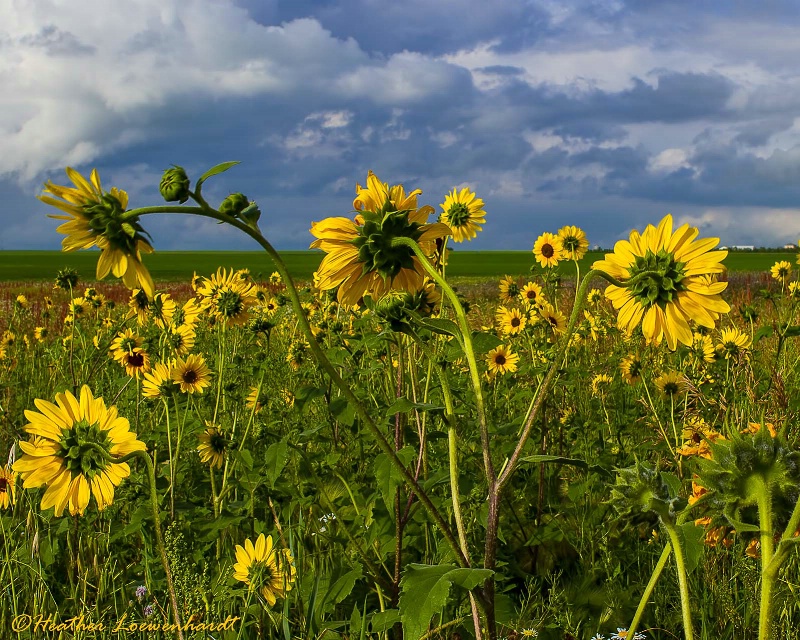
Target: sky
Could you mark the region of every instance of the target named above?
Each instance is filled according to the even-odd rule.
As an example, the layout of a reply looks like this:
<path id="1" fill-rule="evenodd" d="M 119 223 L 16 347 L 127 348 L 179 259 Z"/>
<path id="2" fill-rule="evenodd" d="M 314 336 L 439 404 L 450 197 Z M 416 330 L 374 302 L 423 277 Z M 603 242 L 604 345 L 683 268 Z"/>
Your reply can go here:
<path id="1" fill-rule="evenodd" d="M 105 186 L 127 190 L 131 207 L 160 205 L 158 185 L 163 169 L 180 164 L 194 180 L 219 161 L 240 160 L 241 164 L 205 184 L 204 195 L 214 205 L 232 192 L 242 192 L 260 205 L 263 234 L 279 249 L 305 249 L 312 240 L 309 223 L 326 217 L 351 215 L 355 187 L 372 169 L 382 181 L 424 191 L 419 203 L 438 207 L 450 189 L 470 186 L 485 203 L 486 226 L 473 242 L 458 249 L 530 250 L 538 234 L 572 224 L 584 228 L 591 244 L 605 247 L 669 213 L 730 245 L 782 246 L 800 239 L 800 4 L 795 0 L 574 0 L 236 0 L 0 0 L 0 249 L 59 249 L 58 221 L 45 217 L 54 210 L 35 199 L 46 180 L 69 185 L 63 168 L 70 165 L 86 175 L 96 166 Z M 255 243 L 237 231 L 194 216 L 151 215 L 141 219 L 157 250 L 257 250 Z"/>

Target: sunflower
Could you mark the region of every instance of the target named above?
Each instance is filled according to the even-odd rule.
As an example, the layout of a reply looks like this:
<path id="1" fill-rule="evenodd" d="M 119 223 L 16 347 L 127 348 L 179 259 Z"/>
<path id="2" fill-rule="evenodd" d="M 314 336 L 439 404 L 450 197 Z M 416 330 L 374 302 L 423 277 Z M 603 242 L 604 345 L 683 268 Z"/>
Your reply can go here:
<path id="1" fill-rule="evenodd" d="M 710 336 L 695 332 L 693 335 L 693 339 L 691 349 L 694 357 L 698 361 L 709 363 L 716 361 L 716 354 L 712 340 Z"/>
<path id="2" fill-rule="evenodd" d="M 471 241 L 482 228 L 481 225 L 485 223 L 485 212 L 483 208 L 484 204 L 482 199 L 476 198 L 476 194 L 464 186 L 458 193 L 454 187 L 452 192 L 445 197 L 445 201 L 440 205 L 443 211 L 441 221 L 450 227 L 455 242 Z"/>
<path id="3" fill-rule="evenodd" d="M 276 286 L 282 284 L 282 278 L 279 272 L 275 271 L 270 274 L 269 279 L 269 284 Z"/>
<path id="4" fill-rule="evenodd" d="M 131 294 L 129 305 L 130 311 L 128 314 L 128 318 L 136 317 L 138 326 L 144 326 L 148 320 L 150 312 L 150 302 L 147 293 L 142 289 L 134 289 Z"/>
<path id="5" fill-rule="evenodd" d="M 509 275 L 505 275 L 499 282 L 499 295 L 501 302 L 508 304 L 509 303 L 514 303 L 520 295 L 521 290 L 515 278 Z"/>
<path id="6" fill-rule="evenodd" d="M 63 211 L 69 215 L 48 215 L 53 218 L 68 221 L 58 227 L 57 231 L 67 236 L 62 242 L 62 249 L 66 252 L 98 246 L 102 251 L 97 265 L 96 276 L 98 280 L 105 278 L 110 271 L 116 277 L 122 277 L 124 283 L 130 290 L 140 286 L 151 297 L 153 293 L 153 280 L 141 260 L 141 253 L 153 253 L 153 248 L 145 238 L 145 232 L 138 222 L 138 217 L 126 218 L 124 214 L 128 203 L 128 194 L 124 191 L 113 187 L 109 193 L 102 190 L 97 170 L 93 169 L 89 181 L 72 168 L 66 167 L 66 173 L 76 187 L 58 186 L 49 181 L 45 185 L 43 194 L 37 197 L 42 201 Z"/>
<path id="7" fill-rule="evenodd" d="M 573 260 L 579 260 L 585 256 L 589 246 L 588 240 L 584 231 L 577 227 L 567 225 L 558 230 L 558 235 L 562 242 L 563 252 L 564 257 Z"/>
<path id="8" fill-rule="evenodd" d="M 252 386 L 246 401 L 246 407 L 256 413 L 260 412 L 268 404 L 269 398 L 265 388 L 260 388 L 256 386 Z"/>
<path id="9" fill-rule="evenodd" d="M 776 280 L 785 284 L 791 277 L 792 267 L 791 263 L 787 261 L 778 261 L 770 269 L 771 276 Z"/>
<path id="10" fill-rule="evenodd" d="M 417 207 L 417 195 L 421 194 L 420 189 L 406 194 L 402 185 L 390 186 L 382 182 L 370 170 L 366 188 L 356 185 L 357 196 L 352 205 L 358 213 L 353 220 L 343 217 L 332 217 L 313 223 L 310 232 L 317 238 L 309 247 L 322 249 L 326 254 L 317 270 L 319 290 L 324 291 L 338 288 L 337 300 L 342 304 L 353 305 L 366 295 L 378 300 L 389 290 L 402 290 L 413 294 L 423 286 L 424 268 L 417 257 L 408 246 L 392 246 L 394 238 L 407 238 L 415 241 L 426 256 L 433 256 L 436 251 L 436 240 L 451 234 L 450 228 L 442 223 L 426 223 L 434 208 L 429 206 Z"/>
<path id="11" fill-rule="evenodd" d="M 493 375 L 499 374 L 503 375 L 509 372 L 514 373 L 517 369 L 517 365 L 520 357 L 502 344 L 496 348 L 488 352 L 486 359 L 486 363 L 490 374 Z"/>
<path id="12" fill-rule="evenodd" d="M 527 321 L 526 316 L 520 313 L 519 309 L 510 309 L 502 306 L 497 309 L 496 317 L 500 330 L 503 335 L 515 335 L 520 333 L 525 328 Z"/>
<path id="13" fill-rule="evenodd" d="M 176 356 L 180 357 L 185 355 L 191 351 L 195 344 L 196 332 L 189 326 L 183 324 L 176 327 L 171 325 L 164 334 L 166 343 Z"/>
<path id="14" fill-rule="evenodd" d="M 619 311 L 618 326 L 630 335 L 641 321 L 643 333 L 648 343 L 658 344 L 665 337 L 669 348 L 675 350 L 678 342 L 688 345 L 692 345 L 692 332 L 689 325 L 690 320 L 712 329 L 719 314 L 730 312 L 730 307 L 720 296 L 728 283 L 714 281 L 712 276 L 725 272 L 725 267 L 719 262 L 727 256 L 727 251 L 709 251 L 719 242 L 717 238 L 695 240 L 700 230 L 685 224 L 673 232 L 673 217 L 667 214 L 657 227 L 649 225 L 641 235 L 636 231 L 632 232 L 629 240 L 617 241 L 613 252 L 593 264 L 592 268 L 601 270 L 620 280 L 634 279 L 633 284 L 607 285 L 605 295 Z"/>
<path id="15" fill-rule="evenodd" d="M 591 383 L 592 397 L 602 398 L 606 396 L 613 379 L 609 374 L 598 374 L 593 377 Z"/>
<path id="16" fill-rule="evenodd" d="M 560 236 L 545 232 L 536 241 L 533 247 L 533 252 L 537 260 L 540 264 L 542 268 L 549 267 L 555 267 L 564 256 L 563 249 L 562 240 Z"/>
<path id="17" fill-rule="evenodd" d="M 245 278 L 240 278 L 234 270 L 229 271 L 221 268 L 210 278 L 204 280 L 198 291 L 201 301 L 201 305 L 216 321 L 238 325 L 243 325 L 248 319 L 250 309 L 257 303 L 257 288 Z"/>
<path id="18" fill-rule="evenodd" d="M 520 294 L 523 300 L 529 307 L 540 303 L 545 299 L 541 286 L 533 282 L 528 282 L 522 288 Z"/>
<path id="19" fill-rule="evenodd" d="M 740 355 L 745 355 L 752 345 L 751 338 L 734 327 L 722 330 L 720 337 L 720 341 L 716 347 L 717 352 L 726 359 L 735 358 Z"/>
<path id="20" fill-rule="evenodd" d="M 236 559 L 234 566 L 234 578 L 248 585 L 251 590 L 257 590 L 269 606 L 274 606 L 278 597 L 284 598 L 287 592 L 291 590 L 296 577 L 296 571 L 292 554 L 289 549 L 278 550 L 274 548 L 271 535 L 266 537 L 262 532 L 257 539 L 255 545 L 247 538 L 244 547 L 237 545 L 235 549 Z"/>
<path id="21" fill-rule="evenodd" d="M 145 398 L 154 399 L 162 397 L 168 397 L 175 389 L 176 382 L 172 379 L 172 364 L 158 363 L 150 371 L 144 373 L 144 380 L 142 384 L 142 393 Z"/>
<path id="22" fill-rule="evenodd" d="M 171 322 L 176 310 L 176 305 L 174 301 L 168 293 L 156 293 L 153 297 L 149 304 L 149 310 L 155 324 L 160 328 L 166 328 Z"/>
<path id="23" fill-rule="evenodd" d="M 15 309 L 16 308 L 24 310 L 29 308 L 29 302 L 26 296 L 20 293 L 16 298 L 14 302 Z"/>
<path id="24" fill-rule="evenodd" d="M 137 349 L 141 349 L 144 340 L 130 329 L 126 329 L 116 335 L 109 348 L 111 356 L 120 364 L 124 364 L 125 357 Z"/>
<path id="25" fill-rule="evenodd" d="M 788 287 L 788 291 L 789 297 L 796 300 L 800 298 L 800 282 L 794 281 L 789 283 Z"/>
<path id="26" fill-rule="evenodd" d="M 625 382 L 630 385 L 636 384 L 641 378 L 643 368 L 643 364 L 639 356 L 634 354 L 629 354 L 620 361 L 620 371 Z"/>
<path id="27" fill-rule="evenodd" d="M 131 351 L 126 353 L 122 356 L 121 363 L 124 368 L 127 375 L 131 377 L 139 377 L 140 374 L 150 371 L 150 357 L 147 352 L 140 348 L 136 348 Z"/>
<path id="28" fill-rule="evenodd" d="M 88 313 L 90 309 L 89 303 L 82 297 L 81 297 L 71 299 L 68 309 L 67 317 L 71 323 L 76 319 L 84 318 Z"/>
<path id="29" fill-rule="evenodd" d="M 210 386 L 211 372 L 204 359 L 201 355 L 190 355 L 185 359 L 178 359 L 172 369 L 171 374 L 172 379 L 176 384 L 180 385 L 180 391 L 184 393 L 194 394 L 194 392 L 203 393 L 204 388 Z"/>
<path id="30" fill-rule="evenodd" d="M 697 456 L 707 459 L 712 459 L 712 453 L 710 444 L 720 440 L 725 440 L 722 434 L 713 429 L 701 418 L 693 416 L 686 420 L 682 433 L 684 441 L 683 445 L 677 449 L 677 453 L 682 456 L 688 457 Z"/>
<path id="31" fill-rule="evenodd" d="M 34 338 L 39 342 L 43 342 L 48 336 L 49 332 L 47 328 L 39 326 L 34 329 Z"/>
<path id="32" fill-rule="evenodd" d="M 225 460 L 226 452 L 230 445 L 230 440 L 224 435 L 219 427 L 206 421 L 207 428 L 199 437 L 200 443 L 197 448 L 201 462 L 208 463 L 211 468 L 221 468 Z"/>
<path id="33" fill-rule="evenodd" d="M 547 321 L 556 334 L 560 334 L 565 332 L 567 323 L 566 317 L 562 313 L 558 311 L 549 303 L 543 303 L 539 308 L 539 313 L 542 318 Z"/>
<path id="34" fill-rule="evenodd" d="M 0 346 L 7 349 L 13 347 L 16 342 L 16 334 L 9 330 L 5 330 L 0 338 Z"/>
<path id="35" fill-rule="evenodd" d="M 25 489 L 46 485 L 41 504 L 42 511 L 54 507 L 56 516 L 60 517 L 67 506 L 71 515 L 83 514 L 90 501 L 90 489 L 100 510 L 113 503 L 114 489 L 131 472 L 127 463 L 117 463 L 112 460 L 136 451 L 146 451 L 145 444 L 135 438 L 127 419 L 118 415 L 116 407 L 106 407 L 101 397 L 94 398 L 88 386 L 83 385 L 79 399 L 68 391 L 55 395 L 56 404 L 40 399 L 33 401 L 40 413 L 26 410 L 25 415 L 30 422 L 24 429 L 32 436 L 31 441 L 18 443 L 24 454 L 13 466 L 14 471 L 20 473 Z"/>
<path id="36" fill-rule="evenodd" d="M 293 369 L 296 370 L 300 368 L 307 358 L 307 354 L 309 349 L 309 345 L 305 338 L 300 337 L 291 342 L 287 351 L 286 361 L 290 364 Z"/>
<path id="37" fill-rule="evenodd" d="M 594 305 L 598 304 L 603 298 L 603 292 L 598 289 L 594 288 L 589 291 L 587 295 L 587 302 Z"/>
<path id="38" fill-rule="evenodd" d="M 176 309 L 172 317 L 171 323 L 173 327 L 186 326 L 193 329 L 198 323 L 202 308 L 199 302 L 195 298 L 191 298 L 181 307 Z"/>
<path id="39" fill-rule="evenodd" d="M 676 371 L 670 371 L 659 376 L 654 382 L 655 385 L 664 398 L 672 398 L 684 394 L 687 388 L 686 379 L 684 375 Z"/>
<path id="40" fill-rule="evenodd" d="M 16 473 L 8 466 L 4 467 L 0 467 L 0 509 L 4 509 L 15 506 L 15 493 Z"/>

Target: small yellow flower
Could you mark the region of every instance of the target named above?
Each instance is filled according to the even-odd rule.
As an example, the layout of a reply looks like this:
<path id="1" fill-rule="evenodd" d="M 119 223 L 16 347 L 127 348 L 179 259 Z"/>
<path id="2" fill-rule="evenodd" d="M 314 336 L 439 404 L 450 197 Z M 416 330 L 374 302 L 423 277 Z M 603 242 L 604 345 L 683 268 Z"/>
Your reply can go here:
<path id="1" fill-rule="evenodd" d="M 450 227 L 455 242 L 471 241 L 482 228 L 481 225 L 485 223 L 485 212 L 483 208 L 484 204 L 482 199 L 477 198 L 475 193 L 465 186 L 459 191 L 454 190 L 445 197 L 445 201 L 440 205 L 443 211 L 441 221 Z"/>
<path id="2" fill-rule="evenodd" d="M 788 261 L 778 261 L 772 266 L 770 271 L 773 278 L 774 279 L 780 282 L 785 283 L 791 278 L 792 266 Z"/>
<path id="3" fill-rule="evenodd" d="M 502 344 L 488 353 L 486 359 L 486 363 L 490 374 L 499 374 L 503 375 L 507 373 L 514 373 L 517 369 L 517 365 L 520 357 Z"/>
<path id="4" fill-rule="evenodd" d="M 243 546 L 235 545 L 236 562 L 233 567 L 234 573 L 234 578 L 248 585 L 251 590 L 257 590 L 269 606 L 273 606 L 279 597 L 284 598 L 291 589 L 296 577 L 296 571 L 291 551 L 287 549 L 279 550 L 274 548 L 272 537 L 260 534 L 256 541 L 255 546 L 248 538 Z"/>
<path id="5" fill-rule="evenodd" d="M 190 355 L 185 359 L 178 359 L 172 369 L 171 374 L 172 380 L 180 386 L 180 391 L 184 393 L 203 393 L 204 388 L 210 386 L 211 372 L 204 359 L 201 355 Z"/>
<path id="6" fill-rule="evenodd" d="M 560 236 L 545 232 L 536 241 L 533 247 L 533 252 L 537 260 L 543 268 L 552 267 L 557 266 L 560 260 L 564 257 L 562 240 Z"/>
<path id="7" fill-rule="evenodd" d="M 564 257 L 573 260 L 579 260 L 585 256 L 589 246 L 588 240 L 584 231 L 576 226 L 565 226 L 558 230 L 558 235 L 562 243 Z"/>
<path id="8" fill-rule="evenodd" d="M 655 385 L 664 398 L 675 398 L 685 393 L 687 387 L 685 375 L 676 371 L 671 371 L 661 375 L 654 381 Z"/>

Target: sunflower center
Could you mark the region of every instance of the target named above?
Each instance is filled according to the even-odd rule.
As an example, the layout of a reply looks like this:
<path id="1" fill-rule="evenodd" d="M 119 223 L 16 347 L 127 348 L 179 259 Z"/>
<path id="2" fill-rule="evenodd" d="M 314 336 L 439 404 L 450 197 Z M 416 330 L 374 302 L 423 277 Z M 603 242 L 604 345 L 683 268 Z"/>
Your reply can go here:
<path id="1" fill-rule="evenodd" d="M 127 355 L 127 362 L 128 366 L 135 368 L 143 368 L 145 361 L 143 353 L 139 352 L 135 352 Z"/>
<path id="2" fill-rule="evenodd" d="M 197 372 L 193 369 L 189 369 L 182 373 L 182 380 L 188 384 L 192 384 L 196 383 L 199 377 Z"/>
<path id="3" fill-rule="evenodd" d="M 470 218 L 470 212 L 468 207 L 463 203 L 453 203 L 447 213 L 448 222 L 450 227 L 460 227 L 467 223 Z"/>
<path id="4" fill-rule="evenodd" d="M 210 437 L 209 444 L 213 451 L 218 454 L 223 454 L 227 447 L 227 440 L 222 434 L 218 432 L 214 432 Z"/>
<path id="5" fill-rule="evenodd" d="M 677 383 L 671 382 L 667 382 L 664 386 L 664 394 L 671 396 L 675 395 L 679 392 L 679 388 Z"/>
<path id="6" fill-rule="evenodd" d="M 60 443 L 61 450 L 60 455 L 64 460 L 64 465 L 71 473 L 73 478 L 80 474 L 91 480 L 95 474 L 107 467 L 109 463 L 104 453 L 110 455 L 111 442 L 108 436 L 108 431 L 100 429 L 97 423 L 90 424 L 83 418 L 74 424 L 71 429 L 64 431 Z"/>
<path id="7" fill-rule="evenodd" d="M 667 303 L 671 303 L 678 292 L 685 290 L 685 286 L 681 283 L 685 275 L 683 262 L 676 261 L 674 255 L 662 248 L 657 254 L 648 249 L 644 256 L 636 256 L 634 263 L 627 268 L 631 279 L 646 272 L 646 276 L 639 280 L 629 289 L 633 297 L 646 307 L 658 304 L 663 308 Z"/>
<path id="8" fill-rule="evenodd" d="M 7 491 L 8 485 L 8 480 L 4 477 L 0 477 L 0 493 L 4 493 Z"/>
<path id="9" fill-rule="evenodd" d="M 414 270 L 414 255 L 411 249 L 405 246 L 391 246 L 394 238 L 405 237 L 417 240 L 421 235 L 419 223 L 409 221 L 408 210 L 382 213 L 364 212 L 360 213 L 365 221 L 363 226 L 358 228 L 358 235 L 351 241 L 358 249 L 358 259 L 363 265 L 363 274 L 376 271 L 384 278 L 394 278 L 404 269 Z"/>
<path id="10" fill-rule="evenodd" d="M 497 365 L 501 366 L 506 364 L 506 357 L 502 354 L 497 354 L 494 360 L 496 365 Z"/>
<path id="11" fill-rule="evenodd" d="M 552 258 L 555 254 L 555 250 L 552 244 L 546 243 L 542 245 L 541 250 L 542 255 L 546 258 Z"/>
<path id="12" fill-rule="evenodd" d="M 244 300 L 240 294 L 230 289 L 226 288 L 219 292 L 216 301 L 216 307 L 219 314 L 227 318 L 237 317 L 245 308 Z"/>
<path id="13" fill-rule="evenodd" d="M 521 322 L 521 319 L 517 317 L 512 317 L 511 322 L 510 321 L 511 326 L 515 328 L 520 326 Z"/>

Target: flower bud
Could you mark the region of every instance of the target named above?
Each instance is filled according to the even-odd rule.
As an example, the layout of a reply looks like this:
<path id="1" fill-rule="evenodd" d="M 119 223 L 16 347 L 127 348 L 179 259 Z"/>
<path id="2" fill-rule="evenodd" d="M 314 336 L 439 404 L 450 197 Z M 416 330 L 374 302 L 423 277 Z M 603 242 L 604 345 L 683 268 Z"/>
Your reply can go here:
<path id="1" fill-rule="evenodd" d="M 169 202 L 178 201 L 182 204 L 188 200 L 189 194 L 190 181 L 182 167 L 178 166 L 173 166 L 173 168 L 164 171 L 160 184 L 160 192 L 165 201 Z"/>
<path id="2" fill-rule="evenodd" d="M 236 216 L 245 210 L 250 203 L 245 195 L 241 193 L 233 193 L 223 200 L 219 207 L 219 212 L 232 216 Z"/>

